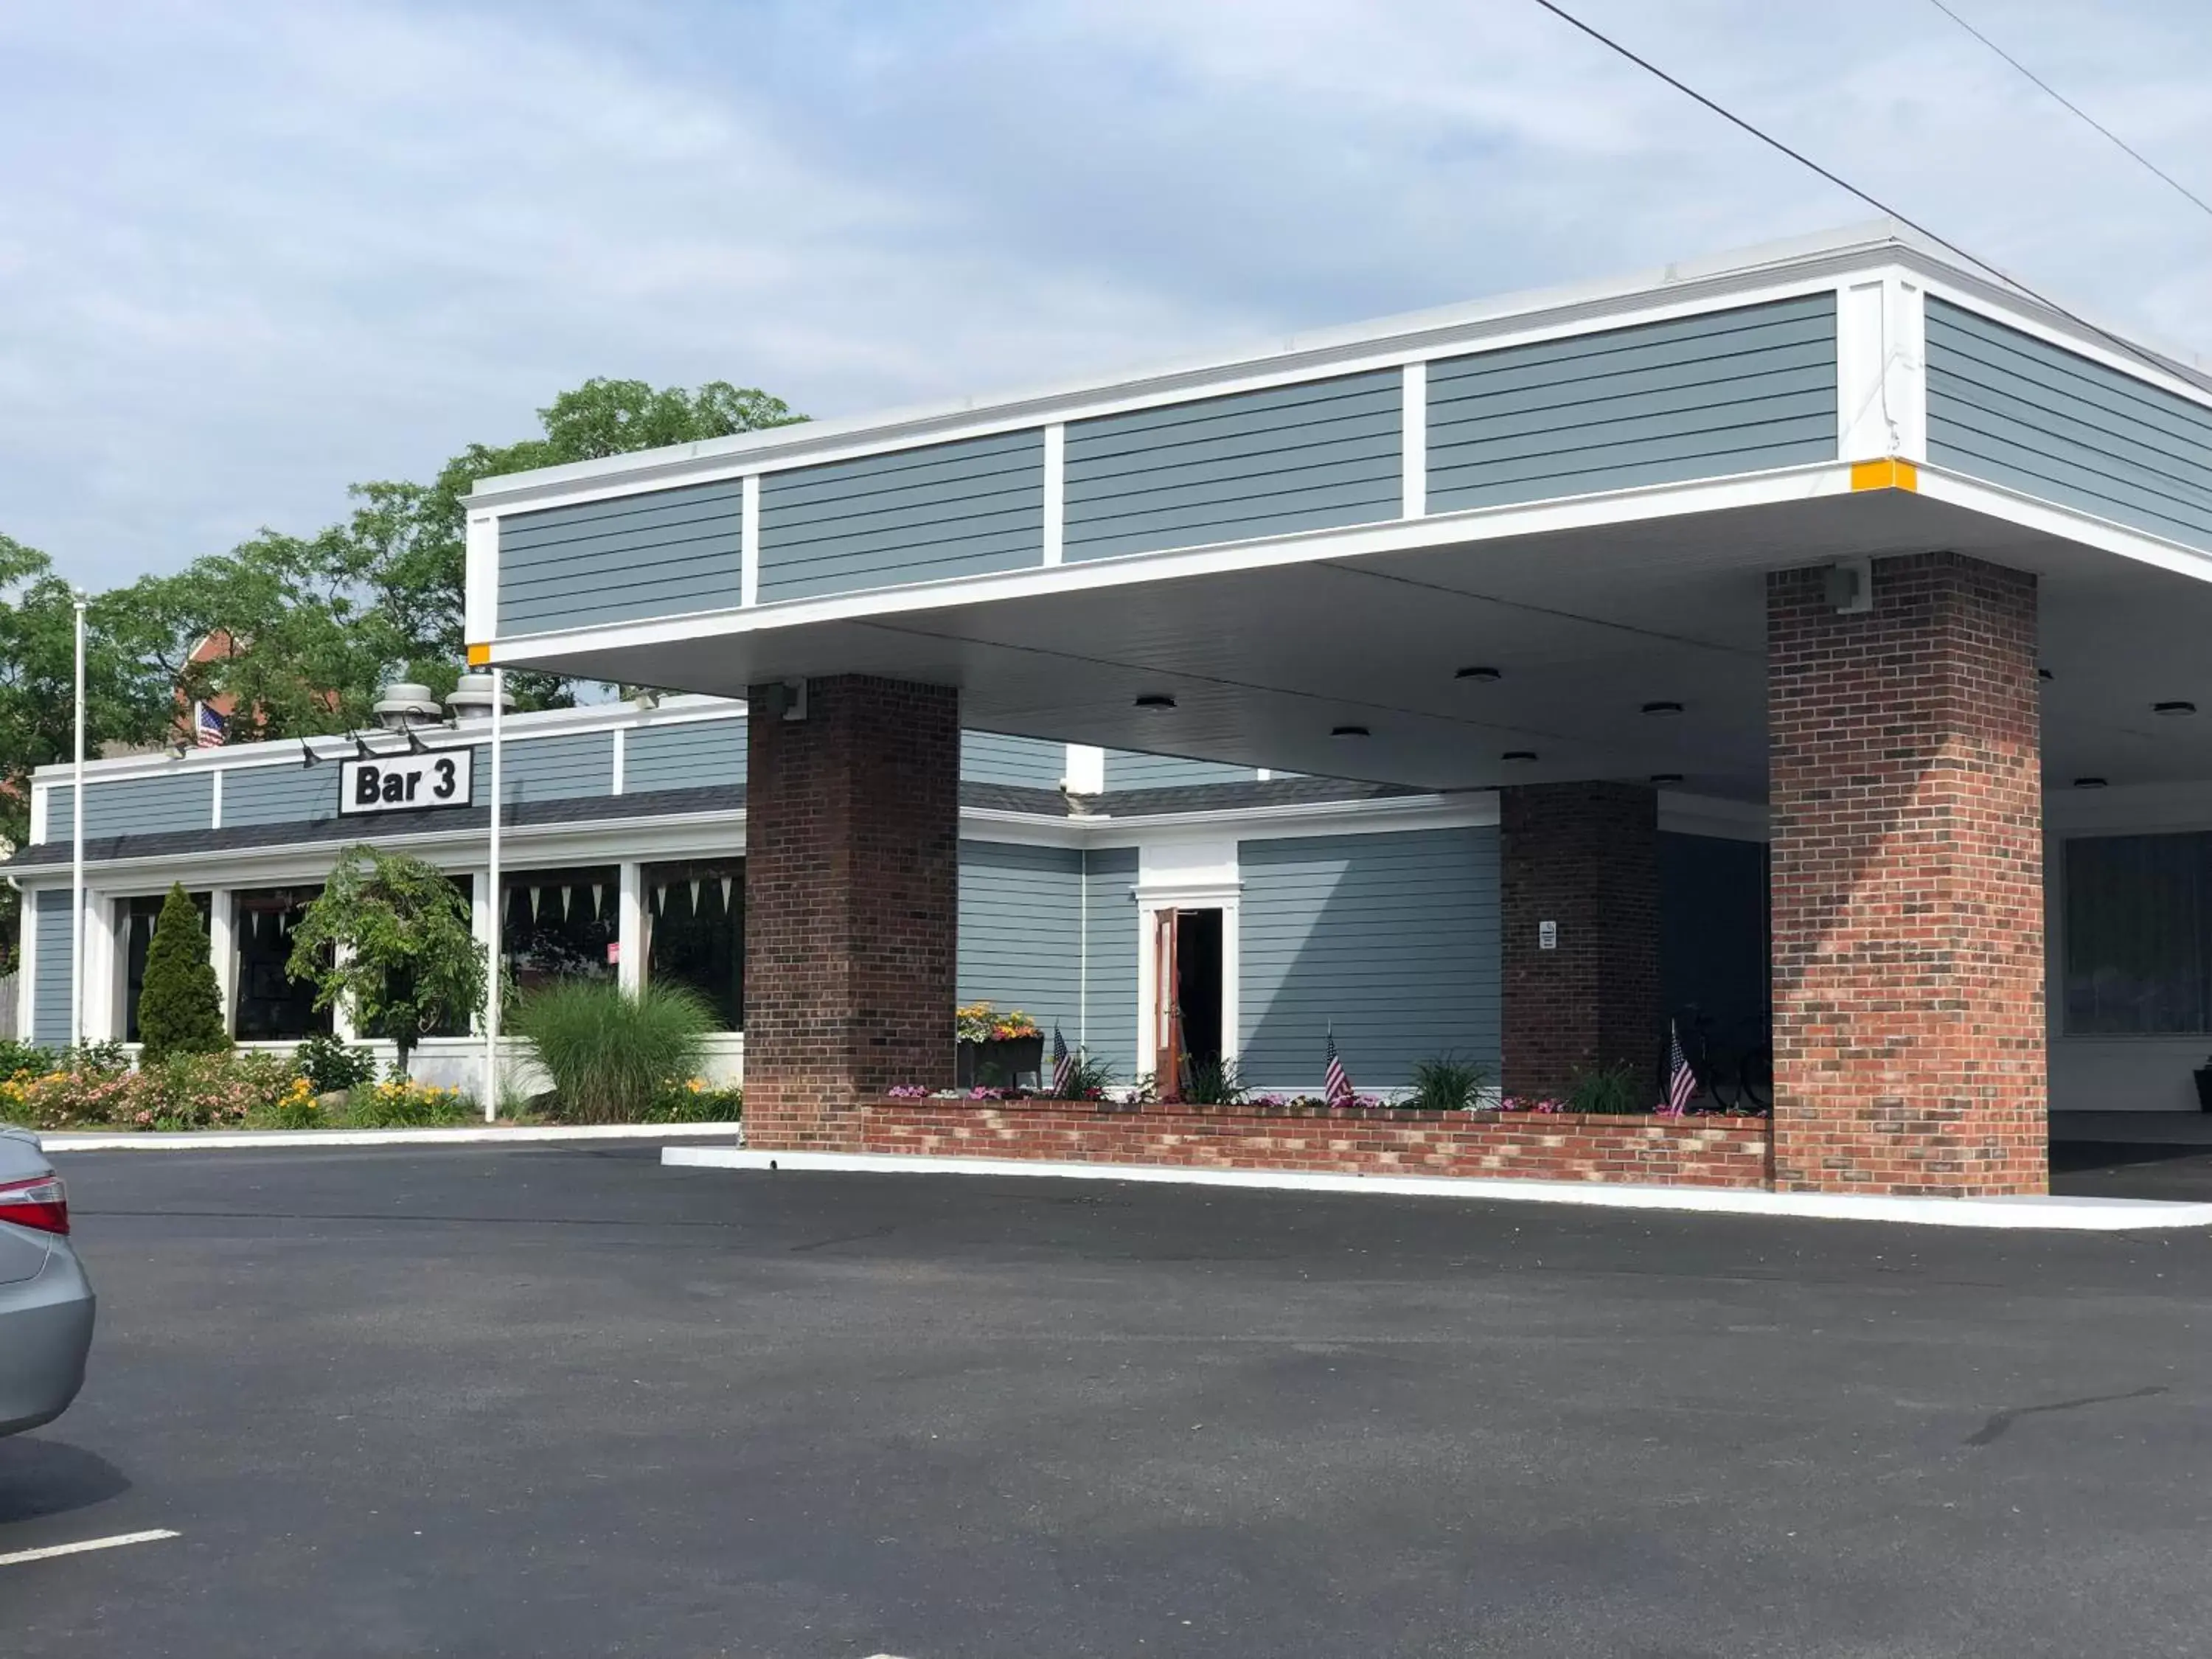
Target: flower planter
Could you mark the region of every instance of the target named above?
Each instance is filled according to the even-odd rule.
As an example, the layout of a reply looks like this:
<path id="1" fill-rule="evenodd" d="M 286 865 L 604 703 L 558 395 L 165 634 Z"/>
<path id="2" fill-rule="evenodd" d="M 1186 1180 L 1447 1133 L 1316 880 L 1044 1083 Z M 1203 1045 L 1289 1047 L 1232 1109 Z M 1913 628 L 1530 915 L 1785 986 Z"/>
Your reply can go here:
<path id="1" fill-rule="evenodd" d="M 1041 1034 L 1027 1037 L 957 1042 L 955 1076 L 957 1086 L 966 1090 L 980 1085 L 999 1086 L 1040 1086 L 1044 1042 Z"/>

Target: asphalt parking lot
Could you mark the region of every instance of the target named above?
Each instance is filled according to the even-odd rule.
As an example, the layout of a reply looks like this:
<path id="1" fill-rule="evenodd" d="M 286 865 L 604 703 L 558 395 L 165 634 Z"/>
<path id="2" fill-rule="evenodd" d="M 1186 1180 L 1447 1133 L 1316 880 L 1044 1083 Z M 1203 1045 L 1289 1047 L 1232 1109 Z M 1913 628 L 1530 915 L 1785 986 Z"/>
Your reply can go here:
<path id="1" fill-rule="evenodd" d="M 1787 1655 L 2202 1655 L 2212 1622 L 2212 1237 L 1994 1234 L 1383 1199 L 978 1179 L 665 1172 L 641 1151 L 83 1154 L 64 1161 L 104 1308 L 93 1380 L 68 1417 L 0 1446 L 0 1554 L 161 1528 L 175 1539 L 0 1568 L 0 1650 L 10 1655 L 910 1656 Z"/>

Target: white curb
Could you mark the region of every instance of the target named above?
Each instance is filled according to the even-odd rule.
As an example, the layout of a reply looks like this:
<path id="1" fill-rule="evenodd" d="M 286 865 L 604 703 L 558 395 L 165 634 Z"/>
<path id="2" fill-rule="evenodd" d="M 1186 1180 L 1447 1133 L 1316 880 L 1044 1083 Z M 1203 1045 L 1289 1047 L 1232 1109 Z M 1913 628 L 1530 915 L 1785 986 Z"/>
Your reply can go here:
<path id="1" fill-rule="evenodd" d="M 663 1165 L 801 1171 L 980 1175 L 1346 1193 L 1357 1192 L 1660 1211 L 1886 1222 L 1972 1228 L 2102 1231 L 2212 1226 L 2212 1203 L 2052 1196 L 1929 1198 L 1515 1179 L 1354 1175 L 902 1155 L 772 1152 L 730 1147 L 669 1146 L 661 1152 Z"/>
<path id="2" fill-rule="evenodd" d="M 477 1125 L 380 1130 L 335 1130 L 56 1133 L 40 1135 L 42 1146 L 49 1152 L 168 1151 L 503 1144 L 611 1139 L 734 1139 L 740 1131 L 737 1122 L 568 1126 Z"/>

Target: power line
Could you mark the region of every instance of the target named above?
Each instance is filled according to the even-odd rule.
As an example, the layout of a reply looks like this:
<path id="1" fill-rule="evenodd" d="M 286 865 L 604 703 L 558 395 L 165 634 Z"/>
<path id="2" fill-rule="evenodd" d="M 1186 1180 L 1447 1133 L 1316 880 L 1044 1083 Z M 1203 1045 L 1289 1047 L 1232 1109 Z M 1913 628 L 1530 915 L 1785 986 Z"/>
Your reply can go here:
<path id="1" fill-rule="evenodd" d="M 2114 334 L 2048 297 L 2008 272 L 1896 209 L 1753 124 L 1550 0 L 1533 0 L 1534 3 L 1774 150 L 1793 161 L 1887 217 L 1894 219 L 1939 246 L 1996 277 L 2001 283 L 2104 341 L 2127 356 L 2162 374 L 2171 373 L 2172 367 L 2143 348 Z"/>
<path id="2" fill-rule="evenodd" d="M 1999 45 L 1942 0 L 1929 0 L 1930 4 L 2021 75 L 2209 216 L 2212 216 L 2212 203 L 2196 193 L 2080 106 Z"/>

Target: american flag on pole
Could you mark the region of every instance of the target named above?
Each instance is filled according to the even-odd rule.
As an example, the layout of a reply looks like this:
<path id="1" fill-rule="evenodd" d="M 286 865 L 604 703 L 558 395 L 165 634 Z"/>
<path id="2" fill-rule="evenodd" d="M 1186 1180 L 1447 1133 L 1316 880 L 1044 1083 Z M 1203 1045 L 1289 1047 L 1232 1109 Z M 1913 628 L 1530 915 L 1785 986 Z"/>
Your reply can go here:
<path id="1" fill-rule="evenodd" d="M 1051 1093 L 1056 1097 L 1065 1097 L 1073 1079 L 1074 1060 L 1064 1040 L 1060 1029 L 1055 1021 L 1053 1041 L 1053 1067 Z"/>
<path id="2" fill-rule="evenodd" d="M 1353 1090 L 1339 1053 L 1331 1030 L 1327 1037 L 1324 1098 L 1330 1106 L 1348 1103 L 1353 1097 Z"/>
<path id="3" fill-rule="evenodd" d="M 1698 1081 L 1680 1042 L 1678 1024 L 1670 1020 L 1667 1111 L 1678 1115 L 1683 1114 L 1698 1090 Z"/>
<path id="4" fill-rule="evenodd" d="M 227 731 L 223 716 L 204 702 L 196 702 L 194 706 L 195 746 L 204 749 L 224 745 L 227 737 Z"/>

